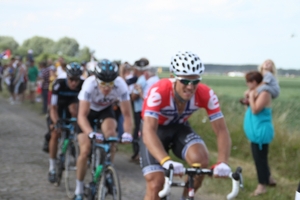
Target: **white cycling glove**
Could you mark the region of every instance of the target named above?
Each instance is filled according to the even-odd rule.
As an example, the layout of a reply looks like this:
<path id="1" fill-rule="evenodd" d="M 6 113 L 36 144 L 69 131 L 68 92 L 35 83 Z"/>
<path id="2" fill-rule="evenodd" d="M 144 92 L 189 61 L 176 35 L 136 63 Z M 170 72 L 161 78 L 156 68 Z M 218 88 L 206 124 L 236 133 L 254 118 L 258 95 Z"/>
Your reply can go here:
<path id="1" fill-rule="evenodd" d="M 89 132 L 89 138 L 92 139 L 95 137 L 96 141 L 97 140 L 103 141 L 104 139 L 104 137 L 102 133 L 91 132 L 90 134 Z"/>
<path id="2" fill-rule="evenodd" d="M 132 142 L 133 139 L 131 134 L 126 132 L 125 131 L 122 135 L 121 141 L 122 143 L 127 142 Z"/>
<path id="3" fill-rule="evenodd" d="M 225 163 L 221 162 L 221 163 L 214 165 L 213 170 L 213 174 L 216 176 L 225 177 L 229 176 L 229 175 L 231 171 L 230 167 Z"/>
<path id="4" fill-rule="evenodd" d="M 183 174 L 185 169 L 182 163 L 177 162 L 170 160 L 168 160 L 164 162 L 162 166 L 164 168 L 168 170 L 171 163 L 173 166 L 174 170 L 174 174 Z"/>

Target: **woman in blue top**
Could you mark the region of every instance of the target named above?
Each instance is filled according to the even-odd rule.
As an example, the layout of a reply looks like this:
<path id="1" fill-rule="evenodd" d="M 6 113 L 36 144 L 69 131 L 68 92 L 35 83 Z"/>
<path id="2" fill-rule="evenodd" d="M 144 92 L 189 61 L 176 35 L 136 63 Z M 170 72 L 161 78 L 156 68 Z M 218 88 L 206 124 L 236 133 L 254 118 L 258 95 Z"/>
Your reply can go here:
<path id="1" fill-rule="evenodd" d="M 271 106 L 272 98 L 271 93 L 265 90 L 258 92 L 256 90 L 260 83 L 262 82 L 263 78 L 262 74 L 256 71 L 246 73 L 246 80 L 249 91 L 249 105 L 247 108 L 244 119 L 244 130 L 247 137 L 251 142 L 251 148 L 256 168 L 259 183 L 256 189 L 253 194 L 255 196 L 266 193 L 266 185 L 275 186 L 276 184 L 271 175 L 268 163 L 268 153 L 269 143 L 273 140 L 274 134 L 274 129 L 272 121 L 272 111 Z"/>

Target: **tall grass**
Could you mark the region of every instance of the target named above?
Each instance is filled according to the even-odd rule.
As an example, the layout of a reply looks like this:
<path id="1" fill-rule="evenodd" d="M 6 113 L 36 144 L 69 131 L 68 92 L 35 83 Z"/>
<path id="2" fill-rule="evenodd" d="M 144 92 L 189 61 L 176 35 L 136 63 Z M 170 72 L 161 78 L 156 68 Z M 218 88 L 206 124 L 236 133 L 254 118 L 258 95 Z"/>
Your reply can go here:
<path id="1" fill-rule="evenodd" d="M 300 102 L 296 100 L 300 95 L 299 79 L 283 79 L 280 81 L 281 93 L 279 98 L 274 100 L 272 105 L 273 111 L 273 121 L 275 129 L 275 137 L 269 148 L 269 162 L 272 173 L 278 182 L 279 187 L 272 189 L 266 194 L 258 198 L 261 199 L 292 199 L 298 182 L 300 179 L 300 145 L 299 120 Z M 234 166 L 240 165 L 244 168 L 245 186 L 248 193 L 254 190 L 257 184 L 256 173 L 250 149 L 250 143 L 246 138 L 243 129 L 243 120 L 245 109 L 239 102 L 239 98 L 243 96 L 243 93 L 246 88 L 243 78 L 215 77 L 204 77 L 203 82 L 207 84 L 218 94 L 219 100 L 232 140 L 231 163 Z M 216 142 L 216 138 L 207 119 L 205 111 L 202 110 L 197 112 L 191 117 L 190 122 L 195 131 L 201 135 L 211 152 L 212 162 L 215 162 L 217 149 Z M 248 195 L 242 194 L 238 199 L 248 199 Z M 228 188 L 224 184 L 225 192 Z"/>

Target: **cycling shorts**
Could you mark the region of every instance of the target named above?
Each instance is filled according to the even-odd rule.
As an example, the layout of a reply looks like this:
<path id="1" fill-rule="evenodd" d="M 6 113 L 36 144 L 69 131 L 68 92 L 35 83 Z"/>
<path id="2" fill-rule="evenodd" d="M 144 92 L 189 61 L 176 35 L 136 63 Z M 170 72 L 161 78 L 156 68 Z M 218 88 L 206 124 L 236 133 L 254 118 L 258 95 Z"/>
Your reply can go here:
<path id="1" fill-rule="evenodd" d="M 110 106 L 104 109 L 105 110 L 98 111 L 90 110 L 90 111 L 87 117 L 90 124 L 93 129 L 97 129 L 96 128 L 95 126 L 97 125 L 95 121 L 96 120 L 101 123 L 104 119 L 108 118 L 112 118 L 115 119 L 115 114 L 111 105 Z M 78 127 L 78 133 L 82 133 L 82 131 L 80 127 Z M 99 128 L 98 126 L 97 128 Z"/>
<path id="2" fill-rule="evenodd" d="M 205 144 L 201 137 L 193 131 L 189 124 L 187 122 L 184 124 L 175 124 L 164 126 L 159 124 L 157 131 L 157 135 L 167 153 L 171 148 L 173 152 L 179 159 L 185 160 L 186 155 L 188 148 L 194 144 L 199 143 L 205 145 Z M 141 138 L 139 142 L 140 146 L 140 163 L 144 176 L 150 173 L 157 172 L 164 172 L 163 168 L 156 159 L 152 156 L 143 142 L 143 132 L 141 131 Z M 143 123 L 141 120 L 141 130 L 142 130 Z"/>
<path id="3" fill-rule="evenodd" d="M 67 102 L 58 102 L 57 106 L 58 108 L 57 107 L 58 117 L 61 119 L 67 119 L 71 118 L 71 113 L 69 111 L 69 107 L 68 109 L 69 105 L 70 105 L 74 103 L 78 103 L 78 99 L 74 98 L 73 99 Z M 51 120 L 51 124 L 53 124 L 52 120 Z M 51 117 L 49 118 L 51 119 Z"/>

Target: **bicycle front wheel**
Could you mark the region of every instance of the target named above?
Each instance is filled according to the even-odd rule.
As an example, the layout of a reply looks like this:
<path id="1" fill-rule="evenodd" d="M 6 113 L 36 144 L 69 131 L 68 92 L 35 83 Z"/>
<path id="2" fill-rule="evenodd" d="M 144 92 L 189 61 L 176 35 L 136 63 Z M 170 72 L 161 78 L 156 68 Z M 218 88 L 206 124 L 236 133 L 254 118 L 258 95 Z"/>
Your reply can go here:
<path id="1" fill-rule="evenodd" d="M 70 199 L 74 198 L 74 192 L 76 188 L 76 164 L 79 152 L 79 149 L 77 144 L 75 143 L 70 143 L 70 144 L 67 149 L 67 151 L 65 157 L 65 170 L 64 174 L 65 182 L 65 187 L 67 195 Z"/>
<path id="2" fill-rule="evenodd" d="M 119 178 L 117 173 L 114 167 L 112 166 L 108 166 L 105 170 L 102 175 L 99 183 L 97 199 L 100 200 L 121 200 L 121 190 Z"/>

